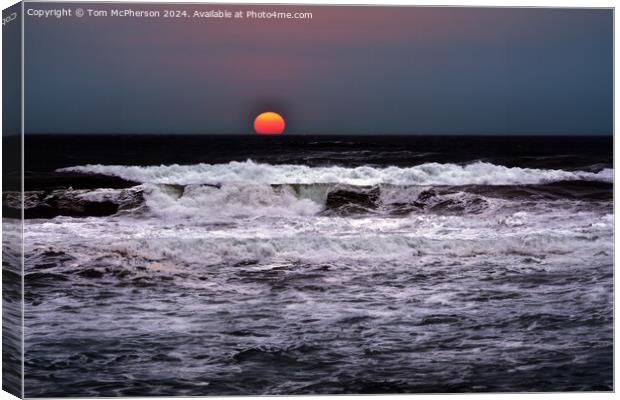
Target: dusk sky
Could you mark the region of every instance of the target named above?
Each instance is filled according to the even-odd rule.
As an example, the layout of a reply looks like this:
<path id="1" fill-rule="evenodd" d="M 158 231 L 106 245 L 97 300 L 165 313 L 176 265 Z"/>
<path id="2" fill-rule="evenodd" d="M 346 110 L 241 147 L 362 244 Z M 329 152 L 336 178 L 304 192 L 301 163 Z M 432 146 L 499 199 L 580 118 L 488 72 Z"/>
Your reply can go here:
<path id="1" fill-rule="evenodd" d="M 613 10 L 591 9 L 518 9 L 312 6 L 140 5 L 133 9 L 223 10 L 266 10 L 312 12 L 312 20 L 288 20 L 96 17 L 47 19 L 25 16 L 26 133 L 119 133 L 240 134 L 251 133 L 253 117 L 263 111 L 275 111 L 285 116 L 288 134 L 612 134 Z M 130 7 L 120 4 L 88 4 L 83 7 L 99 10 Z M 59 4 L 26 3 L 26 8 L 59 8 Z"/>

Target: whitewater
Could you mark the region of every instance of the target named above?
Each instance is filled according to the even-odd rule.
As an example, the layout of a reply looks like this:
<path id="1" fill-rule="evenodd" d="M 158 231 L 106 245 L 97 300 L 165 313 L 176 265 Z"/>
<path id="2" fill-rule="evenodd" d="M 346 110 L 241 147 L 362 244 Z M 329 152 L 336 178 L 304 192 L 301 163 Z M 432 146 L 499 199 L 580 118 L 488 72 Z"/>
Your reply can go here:
<path id="1" fill-rule="evenodd" d="M 380 184 L 405 185 L 464 185 L 468 184 L 489 185 L 534 184 L 562 181 L 585 180 L 613 182 L 613 169 L 606 168 L 598 172 L 552 170 L 510 167 L 483 162 L 473 162 L 466 165 L 427 163 L 408 168 L 390 167 L 381 168 L 366 166 L 351 168 L 337 166 L 325 167 L 311 167 L 303 165 L 271 165 L 248 160 L 244 162 L 232 162 L 224 164 L 171 165 L 167 166 L 121 166 L 91 165 L 62 168 L 58 172 L 79 172 L 118 176 L 127 180 L 145 183 L 192 184 L 229 182 L 250 183 L 285 184 L 339 183 L 354 185 L 373 185 Z"/>

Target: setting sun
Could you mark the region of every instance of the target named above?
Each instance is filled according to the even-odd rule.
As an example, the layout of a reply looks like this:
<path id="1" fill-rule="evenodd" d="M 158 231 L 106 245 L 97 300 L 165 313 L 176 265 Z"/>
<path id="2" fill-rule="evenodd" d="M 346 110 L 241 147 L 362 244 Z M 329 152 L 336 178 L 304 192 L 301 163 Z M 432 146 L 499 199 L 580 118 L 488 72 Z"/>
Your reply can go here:
<path id="1" fill-rule="evenodd" d="M 285 123 L 284 119 L 280 114 L 273 112 L 263 112 L 256 117 L 254 121 L 254 129 L 257 134 L 268 135 L 277 135 L 282 134 L 285 128 Z"/>

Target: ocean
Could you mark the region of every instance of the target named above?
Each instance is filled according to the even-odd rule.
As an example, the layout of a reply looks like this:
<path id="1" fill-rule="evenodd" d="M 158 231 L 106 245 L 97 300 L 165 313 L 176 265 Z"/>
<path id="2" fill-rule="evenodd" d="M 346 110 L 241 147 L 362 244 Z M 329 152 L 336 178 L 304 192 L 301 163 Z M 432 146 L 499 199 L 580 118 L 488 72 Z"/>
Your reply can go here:
<path id="1" fill-rule="evenodd" d="M 25 161 L 25 388 L 27 397 L 93 396 L 303 394 L 573 391 L 609 391 L 613 389 L 613 149 L 611 137 L 284 136 L 27 135 Z M 17 223 L 19 199 L 14 192 L 3 193 L 4 226 Z"/>

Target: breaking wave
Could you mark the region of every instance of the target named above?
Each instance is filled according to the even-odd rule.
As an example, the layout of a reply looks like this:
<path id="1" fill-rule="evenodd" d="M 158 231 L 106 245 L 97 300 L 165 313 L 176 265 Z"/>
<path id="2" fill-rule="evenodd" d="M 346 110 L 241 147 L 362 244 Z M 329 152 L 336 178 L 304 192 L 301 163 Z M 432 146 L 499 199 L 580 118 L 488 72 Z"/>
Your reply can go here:
<path id="1" fill-rule="evenodd" d="M 58 189 L 50 192 L 38 191 L 26 192 L 25 218 L 52 218 L 56 216 L 67 216 L 80 217 L 113 215 L 120 212 L 141 216 L 153 216 L 166 219 L 185 219 L 216 220 L 264 216 L 278 217 L 324 215 L 346 216 L 371 213 L 398 216 L 413 213 L 429 213 L 445 215 L 464 214 L 477 214 L 517 206 L 524 201 L 535 201 L 541 206 L 552 204 L 558 206 L 576 200 L 609 202 L 613 197 L 612 184 L 603 182 L 565 181 L 545 185 L 465 186 L 400 186 L 388 185 L 360 186 L 340 184 L 287 184 L 283 185 L 232 183 L 213 185 L 206 184 L 196 185 L 140 184 L 128 189 Z M 21 198 L 18 193 L 9 193 L 3 195 L 5 215 L 20 215 Z"/>
<path id="2" fill-rule="evenodd" d="M 408 168 L 392 167 L 381 168 L 366 166 L 351 168 L 337 166 L 319 167 L 311 167 L 303 165 L 280 165 L 262 164 L 249 160 L 244 162 L 232 162 L 224 164 L 209 164 L 153 166 L 87 165 L 59 169 L 58 172 L 73 172 L 114 176 L 127 180 L 142 183 L 187 185 L 194 184 L 246 183 L 259 184 L 308 184 L 323 183 L 368 186 L 381 184 L 402 185 L 492 185 L 541 184 L 564 181 L 582 181 L 613 182 L 613 169 L 607 168 L 597 172 L 509 167 L 483 162 L 475 162 L 465 165 L 433 163 L 427 163 Z"/>
<path id="3" fill-rule="evenodd" d="M 589 257 L 606 257 L 614 250 L 607 234 L 599 235 L 607 229 L 594 228 L 591 234 L 556 234 L 549 230 L 523 235 L 498 235 L 491 237 L 466 239 L 451 235 L 451 240 L 443 240 L 438 237 L 425 237 L 412 232 L 388 235 L 377 232 L 369 232 L 365 234 L 329 235 L 307 233 L 294 235 L 283 234 L 279 236 L 272 234 L 267 237 L 237 237 L 210 235 L 205 237 L 189 236 L 178 238 L 166 237 L 128 238 L 104 244 L 97 242 L 91 242 L 94 258 L 109 257 L 141 263 L 145 260 L 149 262 L 164 262 L 179 267 L 170 267 L 178 272 L 186 265 L 210 266 L 219 265 L 243 265 L 265 263 L 272 264 L 297 262 L 308 263 L 329 263 L 350 261 L 381 262 L 389 261 L 411 263 L 419 257 L 429 256 L 452 257 L 479 257 L 483 256 L 502 257 L 545 257 L 551 255 L 558 257 L 580 257 L 585 254 Z"/>
<path id="4" fill-rule="evenodd" d="M 216 220 L 223 217 L 232 217 L 273 216 L 277 217 L 313 215 L 322 210 L 322 205 L 307 198 L 299 198 L 291 187 L 287 186 L 276 188 L 269 185 L 249 185 L 227 184 L 220 187 L 206 186 L 191 186 L 181 187 L 161 185 L 144 185 L 145 203 L 151 213 L 161 218 L 171 217 L 175 218 L 194 219 L 202 217 Z"/>

